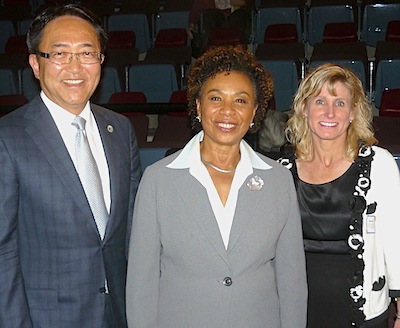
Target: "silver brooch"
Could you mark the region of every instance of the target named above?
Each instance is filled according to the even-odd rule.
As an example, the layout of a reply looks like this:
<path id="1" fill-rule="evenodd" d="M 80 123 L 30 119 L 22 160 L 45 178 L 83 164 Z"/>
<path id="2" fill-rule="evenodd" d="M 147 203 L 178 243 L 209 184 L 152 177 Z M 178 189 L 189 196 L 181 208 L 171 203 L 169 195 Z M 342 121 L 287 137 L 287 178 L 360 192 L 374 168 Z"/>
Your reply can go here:
<path id="1" fill-rule="evenodd" d="M 248 180 L 247 185 L 250 189 L 250 190 L 255 191 L 260 191 L 264 184 L 264 181 L 257 175 L 253 177 L 252 177 Z"/>

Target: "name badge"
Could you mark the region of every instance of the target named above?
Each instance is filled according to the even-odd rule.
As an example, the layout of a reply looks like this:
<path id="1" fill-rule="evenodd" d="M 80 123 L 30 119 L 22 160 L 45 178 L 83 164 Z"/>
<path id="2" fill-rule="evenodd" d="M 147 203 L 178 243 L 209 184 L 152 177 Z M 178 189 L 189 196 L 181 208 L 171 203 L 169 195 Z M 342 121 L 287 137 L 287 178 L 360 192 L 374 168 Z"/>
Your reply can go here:
<path id="1" fill-rule="evenodd" d="M 374 234 L 375 232 L 375 225 L 376 217 L 373 215 L 367 215 L 366 230 L 367 233 L 370 234 Z"/>

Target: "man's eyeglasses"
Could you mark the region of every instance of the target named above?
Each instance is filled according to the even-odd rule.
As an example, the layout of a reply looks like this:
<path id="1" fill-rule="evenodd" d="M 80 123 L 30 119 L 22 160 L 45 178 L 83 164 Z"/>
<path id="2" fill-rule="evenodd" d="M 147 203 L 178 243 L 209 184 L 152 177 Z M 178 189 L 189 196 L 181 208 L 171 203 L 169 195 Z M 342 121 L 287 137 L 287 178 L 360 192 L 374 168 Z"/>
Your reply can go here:
<path id="1" fill-rule="evenodd" d="M 102 53 L 94 52 L 81 52 L 77 53 L 67 52 L 54 52 L 46 53 L 38 51 L 37 54 L 38 55 L 49 60 L 51 63 L 60 65 L 67 64 L 71 63 L 73 56 L 75 55 L 78 61 L 82 64 L 95 64 L 101 62 L 103 55 Z"/>

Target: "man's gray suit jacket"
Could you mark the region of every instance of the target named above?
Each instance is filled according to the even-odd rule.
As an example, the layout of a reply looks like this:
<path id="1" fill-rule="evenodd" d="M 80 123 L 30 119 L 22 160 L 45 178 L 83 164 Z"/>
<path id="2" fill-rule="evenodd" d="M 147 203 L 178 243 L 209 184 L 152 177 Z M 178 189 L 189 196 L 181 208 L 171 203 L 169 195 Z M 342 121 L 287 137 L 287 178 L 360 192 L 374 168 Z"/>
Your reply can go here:
<path id="1" fill-rule="evenodd" d="M 131 123 L 123 116 L 96 105 L 91 106 L 102 140 L 110 173 L 111 205 L 110 216 L 104 241 L 100 239 L 94 219 L 75 168 L 55 123 L 40 97 L 0 119 L 0 326 L 10 328 L 42 327 L 47 328 L 103 328 L 105 302 L 104 283 L 107 278 L 113 312 L 118 328 L 126 327 L 125 307 L 126 249 L 130 231 L 134 200 L 141 173 L 138 146 Z"/>

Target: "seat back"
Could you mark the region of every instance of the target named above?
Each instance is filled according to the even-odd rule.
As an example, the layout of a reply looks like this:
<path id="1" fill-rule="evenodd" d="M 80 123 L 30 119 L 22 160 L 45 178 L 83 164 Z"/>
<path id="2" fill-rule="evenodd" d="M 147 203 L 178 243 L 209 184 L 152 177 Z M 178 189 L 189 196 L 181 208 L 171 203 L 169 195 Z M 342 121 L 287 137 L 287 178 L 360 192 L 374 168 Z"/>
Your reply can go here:
<path id="1" fill-rule="evenodd" d="M 164 11 L 158 13 L 154 15 L 154 19 L 155 35 L 162 29 L 181 28 L 186 29 L 188 25 L 189 11 Z"/>
<path id="2" fill-rule="evenodd" d="M 147 144 L 147 140 L 149 121 L 149 117 L 140 112 L 124 112 L 120 113 L 122 114 L 128 118 L 131 122 L 134 128 L 136 137 L 137 139 L 139 148 L 145 147 Z"/>
<path id="3" fill-rule="evenodd" d="M 333 63 L 347 68 L 352 70 L 358 77 L 361 81 L 365 90 L 367 90 L 368 85 L 367 84 L 365 66 L 364 62 L 360 60 L 348 59 L 337 59 L 331 58 L 333 59 L 319 60 L 313 60 L 310 62 L 309 69 L 312 70 L 321 65 L 328 63 Z"/>
<path id="4" fill-rule="evenodd" d="M 26 35 L 33 20 L 32 18 L 25 18 L 27 19 L 20 20 L 17 22 L 18 34 L 19 35 Z"/>
<path id="5" fill-rule="evenodd" d="M 358 40 L 357 31 L 357 26 L 355 22 L 342 22 L 338 23 L 326 23 L 323 34 L 323 38 L 322 42 L 326 43 L 327 42 L 335 43 L 348 42 L 355 42 Z"/>
<path id="6" fill-rule="evenodd" d="M 209 45 L 212 46 L 221 46 L 228 45 L 237 46 L 243 44 L 245 44 L 245 40 L 244 42 L 243 37 L 242 29 L 238 27 L 234 26 L 230 27 L 216 27 L 212 32 L 210 36 Z"/>
<path id="7" fill-rule="evenodd" d="M 136 47 L 139 49 L 140 53 L 146 52 L 151 46 L 151 42 L 149 26 L 146 14 L 135 13 L 137 14 L 131 13 L 133 14 L 120 14 L 110 15 L 107 20 L 108 32 L 117 31 L 134 31 L 136 38 Z"/>
<path id="8" fill-rule="evenodd" d="M 24 53 L 28 56 L 28 48 L 26 42 L 26 35 L 17 35 L 13 36 L 10 36 L 5 45 L 5 53 L 13 54 L 17 54 Z"/>
<path id="9" fill-rule="evenodd" d="M 307 15 L 306 24 L 307 25 L 306 38 L 310 45 L 314 45 L 319 42 L 322 42 L 325 25 L 329 23 L 350 22 L 354 22 L 354 16 L 353 7 L 350 5 L 331 5 L 327 6 L 311 6 L 308 11 Z"/>
<path id="10" fill-rule="evenodd" d="M 266 70 L 270 72 L 273 78 L 274 84 L 274 92 L 275 106 L 276 110 L 282 111 L 286 111 L 291 109 L 293 97 L 297 90 L 299 81 L 298 70 L 296 63 L 292 60 L 259 60 Z"/>
<path id="11" fill-rule="evenodd" d="M 142 92 L 117 92 L 113 94 L 112 94 L 110 98 L 108 103 L 111 104 L 116 104 L 143 103 L 147 103 L 147 99 L 144 93 Z"/>
<path id="12" fill-rule="evenodd" d="M 118 72 L 116 68 L 112 67 L 102 67 L 101 78 L 99 83 L 94 93 L 91 98 L 91 102 L 99 104 L 105 104 L 109 102 L 109 100 L 114 93 L 122 91 L 121 84 Z"/>
<path id="13" fill-rule="evenodd" d="M 108 33 L 108 37 L 107 50 L 110 49 L 126 49 L 135 48 L 136 40 L 136 36 L 134 31 L 112 31 Z"/>
<path id="14" fill-rule="evenodd" d="M 41 90 L 39 80 L 36 79 L 31 68 L 32 67 L 26 67 L 20 70 L 21 78 L 21 87 L 23 95 L 30 101 L 39 94 L 40 90 Z"/>
<path id="15" fill-rule="evenodd" d="M 0 20 L 0 32 L 1 30 L 0 37 L 0 53 L 5 53 L 5 46 L 7 42 L 10 37 L 16 35 L 16 32 L 12 21 L 10 20 Z"/>
<path id="16" fill-rule="evenodd" d="M 302 21 L 299 7 L 267 7 L 265 8 L 261 8 L 257 10 L 255 20 L 254 36 L 256 44 L 260 44 L 264 42 L 264 37 L 266 29 L 269 25 L 278 24 L 295 24 L 299 43 L 302 39 Z"/>
<path id="17" fill-rule="evenodd" d="M 375 96 L 374 100 L 376 108 L 380 108 L 381 104 L 381 100 L 384 90 L 389 89 L 395 89 L 400 88 L 400 78 L 399 80 L 400 72 L 400 59 L 385 59 L 378 62 L 377 64 L 375 82 Z"/>
<path id="18" fill-rule="evenodd" d="M 386 41 L 391 42 L 400 42 L 400 20 L 396 20 L 398 21 L 392 21 L 388 22 L 385 38 Z"/>
<path id="19" fill-rule="evenodd" d="M 193 131 L 191 128 L 190 120 L 188 116 L 165 115 L 160 118 L 158 126 L 156 130 L 153 138 L 152 145 L 157 147 L 180 148 L 184 147 L 186 143 L 190 140 L 193 135 Z"/>
<path id="20" fill-rule="evenodd" d="M 136 64 L 129 67 L 128 72 L 128 91 L 140 91 L 144 93 L 149 103 L 167 103 L 173 91 L 178 90 L 178 86 L 177 77 L 174 65 L 170 64 Z"/>
<path id="21" fill-rule="evenodd" d="M 154 47 L 161 48 L 182 47 L 187 46 L 187 34 L 185 29 L 183 28 L 169 28 L 167 29 L 162 29 L 158 32 L 155 40 Z"/>
<path id="22" fill-rule="evenodd" d="M 369 4 L 365 6 L 363 13 L 362 41 L 365 41 L 368 46 L 375 47 L 377 42 L 385 40 L 386 33 L 388 22 L 393 21 L 400 20 L 400 3 L 382 3 L 380 4 Z"/>
<path id="23" fill-rule="evenodd" d="M 27 103 L 28 103 L 28 101 L 24 95 L 20 94 L 10 94 L 6 95 L 0 95 L 0 105 L 15 106 L 21 106 Z"/>
<path id="24" fill-rule="evenodd" d="M 379 116 L 383 116 L 400 117 L 400 88 L 396 88 L 398 89 L 392 89 L 384 90 L 382 94 L 381 101 L 381 105 L 379 109 Z"/>
<path id="25" fill-rule="evenodd" d="M 12 69 L 2 68 L 0 68 L 0 95 L 6 95 L 17 94 L 17 86 L 18 86 L 14 73 Z"/>

